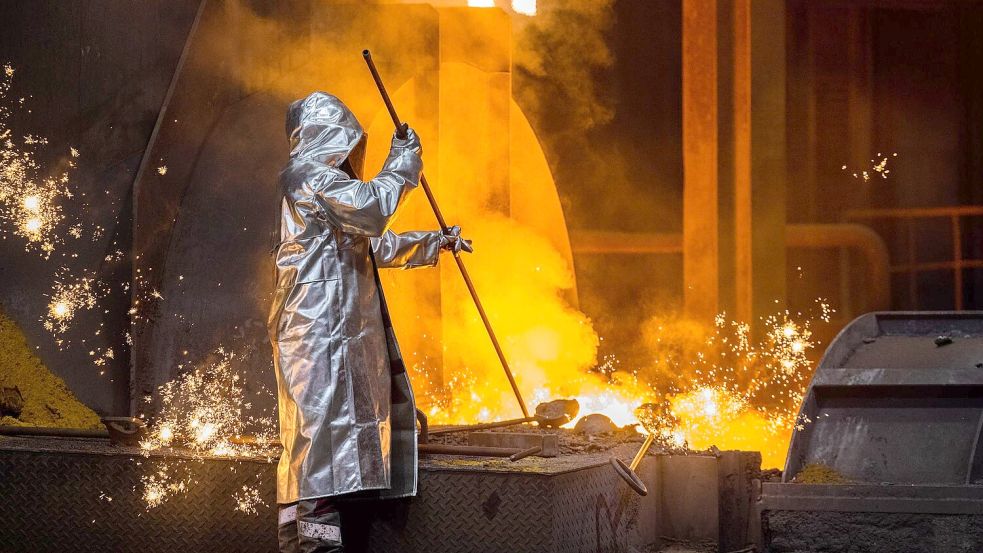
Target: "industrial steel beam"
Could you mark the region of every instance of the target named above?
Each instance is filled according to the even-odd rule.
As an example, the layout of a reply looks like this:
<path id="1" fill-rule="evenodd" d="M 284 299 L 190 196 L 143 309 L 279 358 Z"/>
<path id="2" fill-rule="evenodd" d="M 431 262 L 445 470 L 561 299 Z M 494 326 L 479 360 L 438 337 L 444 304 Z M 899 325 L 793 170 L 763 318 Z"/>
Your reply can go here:
<path id="1" fill-rule="evenodd" d="M 718 286 L 718 173 L 717 60 L 717 0 L 690 0 L 682 4 L 682 96 L 684 191 L 683 197 L 684 303 L 686 313 L 691 317 L 707 320 L 712 319 L 718 312 L 719 291 Z"/>

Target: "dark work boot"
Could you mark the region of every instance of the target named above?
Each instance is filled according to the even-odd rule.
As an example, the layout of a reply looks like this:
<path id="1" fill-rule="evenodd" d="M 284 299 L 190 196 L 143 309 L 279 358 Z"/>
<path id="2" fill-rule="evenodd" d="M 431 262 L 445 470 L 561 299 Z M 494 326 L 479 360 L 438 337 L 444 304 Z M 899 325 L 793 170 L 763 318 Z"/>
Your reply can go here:
<path id="1" fill-rule="evenodd" d="M 278 537 L 279 553 L 298 553 L 298 539 L 297 524 L 296 520 L 297 516 L 297 504 L 278 505 Z"/>
<path id="2" fill-rule="evenodd" d="M 297 505 L 296 517 L 298 546 L 297 552 L 302 553 L 343 553 L 344 549 L 342 544 L 341 529 L 341 517 L 336 507 L 330 497 L 310 500 L 302 500 Z"/>

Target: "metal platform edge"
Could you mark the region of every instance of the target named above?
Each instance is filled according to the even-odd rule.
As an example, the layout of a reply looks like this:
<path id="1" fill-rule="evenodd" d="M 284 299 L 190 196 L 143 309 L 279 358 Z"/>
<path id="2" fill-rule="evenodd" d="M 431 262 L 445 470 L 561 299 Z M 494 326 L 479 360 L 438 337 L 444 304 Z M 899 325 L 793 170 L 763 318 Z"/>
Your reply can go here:
<path id="1" fill-rule="evenodd" d="M 760 511 L 811 511 L 931 514 L 966 514 L 983 515 L 983 486 L 877 485 L 844 485 L 777 483 L 762 483 Z"/>

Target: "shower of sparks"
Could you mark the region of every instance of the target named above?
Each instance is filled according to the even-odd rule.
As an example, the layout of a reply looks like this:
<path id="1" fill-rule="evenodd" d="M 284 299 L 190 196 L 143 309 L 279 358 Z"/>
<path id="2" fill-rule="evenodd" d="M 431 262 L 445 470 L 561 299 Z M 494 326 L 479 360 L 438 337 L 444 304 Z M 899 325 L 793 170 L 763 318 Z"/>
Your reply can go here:
<path id="1" fill-rule="evenodd" d="M 830 323 L 833 315 L 836 311 L 833 309 L 825 298 L 817 298 L 815 301 L 820 310 L 819 319 L 826 323 Z"/>
<path id="2" fill-rule="evenodd" d="M 219 348 L 216 352 L 220 360 L 191 369 L 158 389 L 159 413 L 149 426 L 147 436 L 140 444 L 145 457 L 156 451 L 179 449 L 189 455 L 190 461 L 161 461 L 161 469 L 142 478 L 144 500 L 148 509 L 158 506 L 171 495 L 181 493 L 197 482 L 193 464 L 209 458 L 219 457 L 237 460 L 244 458 L 269 458 L 275 453 L 277 442 L 274 422 L 271 417 L 254 415 L 252 403 L 248 400 L 241 375 L 234 367 L 237 356 Z M 247 513 L 255 513 L 257 506 L 263 504 L 257 488 L 246 486 L 232 498 L 237 510 Z"/>
<path id="3" fill-rule="evenodd" d="M 79 312 L 94 309 L 97 305 L 99 300 L 109 292 L 100 282 L 90 277 L 74 278 L 70 276 L 66 276 L 55 282 L 50 293 L 47 312 L 42 321 L 44 328 L 55 335 L 57 339 L 62 340 L 59 336 L 68 331 L 75 317 Z"/>
<path id="4" fill-rule="evenodd" d="M 24 98 L 14 102 L 8 101 L 15 71 L 11 65 L 3 65 L 3 75 L 0 79 L 0 237 L 14 236 L 24 239 L 25 251 L 38 253 L 47 260 L 62 241 L 57 229 L 65 218 L 62 201 L 74 197 L 69 188 L 69 174 L 67 170 L 54 177 L 45 176 L 36 158 L 39 150 L 47 146 L 47 139 L 32 135 L 16 138 L 8 123 L 14 112 L 11 105 L 19 109 L 24 106 Z M 66 162 L 68 168 L 74 168 L 78 151 L 72 148 Z"/>
<path id="5" fill-rule="evenodd" d="M 874 159 L 869 160 L 871 167 L 867 170 L 851 171 L 852 177 L 856 179 L 861 179 L 865 182 L 869 182 L 872 177 L 879 176 L 886 180 L 891 171 L 887 168 L 889 159 L 898 156 L 896 152 L 891 154 L 891 156 L 886 156 L 879 152 Z M 849 170 L 847 165 L 842 165 L 841 170 L 845 171 Z"/>
<path id="6" fill-rule="evenodd" d="M 221 359 L 212 364 L 196 368 L 163 385 L 158 392 L 161 407 L 159 415 L 151 427 L 147 438 L 140 446 L 146 451 L 177 446 L 187 448 L 199 455 L 220 456 L 249 456 L 266 452 L 263 448 L 236 440 L 237 436 L 245 435 L 247 428 L 259 427 L 264 430 L 262 444 L 274 442 L 272 430 L 274 422 L 268 418 L 258 418 L 251 414 L 252 404 L 246 398 L 241 374 L 234 370 L 235 355 L 220 349 L 216 352 Z"/>
<path id="7" fill-rule="evenodd" d="M 785 311 L 751 322 L 729 320 L 726 314 L 717 315 L 709 328 L 695 321 L 675 319 L 659 326 L 652 339 L 653 366 L 629 371 L 615 356 L 608 356 L 586 373 L 578 376 L 567 371 L 524 393 L 531 405 L 557 398 L 575 398 L 581 404 L 580 415 L 603 413 L 619 426 L 640 425 L 666 447 L 689 447 L 702 450 L 715 446 L 728 449 L 761 450 L 767 466 L 782 466 L 786 443 L 793 428 L 807 422 L 798 420 L 798 409 L 812 371 L 810 355 L 816 348 L 812 327 L 815 322 L 829 323 L 835 311 L 825 299 L 819 298 L 808 313 Z M 428 416 L 433 424 L 465 424 L 502 419 L 500 402 L 508 404 L 510 397 L 496 394 L 467 367 L 456 369 L 439 382 L 440 372 L 430 358 L 416 352 L 408 353 L 417 378 L 424 378 L 429 394 Z"/>
<path id="8" fill-rule="evenodd" d="M 254 515 L 258 514 L 258 507 L 262 506 L 266 508 L 267 504 L 263 500 L 258 488 L 246 485 L 243 485 L 241 491 L 233 495 L 233 499 L 236 503 L 235 510 L 247 514 Z"/>
<path id="9" fill-rule="evenodd" d="M 559 398 L 577 399 L 581 415 L 596 413 L 604 414 L 620 427 L 639 424 L 634 411 L 639 404 L 653 398 L 654 393 L 649 386 L 640 382 L 635 374 L 614 369 L 618 363 L 615 358 L 609 357 L 591 372 L 584 373 L 571 380 L 548 383 L 536 388 L 527 396 L 531 406 Z M 427 388 L 433 391 L 427 413 L 432 424 L 467 424 L 487 422 L 501 419 L 500 406 L 488 406 L 488 396 L 476 375 L 467 366 L 454 372 L 442 385 L 437 385 L 435 377 L 440 373 L 427 364 L 414 363 L 413 373 L 427 380 Z M 515 401 L 510 397 L 503 397 L 502 401 L 511 406 Z M 563 426 L 571 428 L 577 423 L 575 419 Z"/>
<path id="10" fill-rule="evenodd" d="M 674 391 L 661 402 L 644 405 L 639 417 L 646 430 L 676 444 L 685 443 L 696 450 L 715 446 L 728 449 L 761 450 L 767 467 L 783 465 L 788 436 L 793 428 L 806 422 L 798 420 L 798 409 L 812 372 L 812 362 L 807 355 L 816 347 L 812 331 L 813 320 L 829 322 L 834 311 L 824 299 L 816 299 L 818 312 L 814 315 L 786 311 L 760 319 L 760 325 L 728 320 L 723 313 L 715 319 L 713 329 L 687 362 L 664 367 L 665 373 L 675 375 Z M 668 344 L 674 341 L 672 334 L 680 326 L 679 322 L 658 327 Z"/>
<path id="11" fill-rule="evenodd" d="M 75 196 L 69 178 L 70 171 L 75 168 L 81 152 L 72 146 L 58 163 L 58 168 L 42 167 L 38 160 L 50 157 L 45 150 L 48 145 L 48 139 L 32 134 L 17 138 L 9 124 L 14 114 L 26 109 L 24 97 L 12 102 L 10 96 L 15 70 L 9 65 L 5 65 L 0 80 L 0 239 L 19 238 L 23 242 L 25 252 L 39 254 L 47 261 L 56 251 L 64 259 L 79 259 L 80 253 L 71 247 L 59 247 L 84 238 L 97 241 L 103 238 L 107 229 L 84 219 L 90 205 L 85 199 L 86 193 L 81 191 L 77 205 L 68 204 Z M 48 304 L 41 318 L 42 326 L 52 334 L 57 346 L 61 349 L 73 341 L 84 343 L 103 334 L 103 324 L 99 324 L 92 335 L 81 337 L 75 332 L 71 341 L 67 336 L 79 312 L 97 309 L 99 301 L 111 292 L 109 285 L 91 275 L 89 271 L 74 272 L 65 264 L 52 271 L 54 283 L 48 296 Z M 116 357 L 112 347 L 97 347 L 88 353 L 100 375 L 105 375 L 108 362 Z M 109 246 L 116 249 L 103 258 L 106 263 L 119 262 L 126 256 L 114 243 Z M 127 293 L 128 284 L 122 284 L 122 292 Z"/>
<path id="12" fill-rule="evenodd" d="M 100 375 L 104 374 L 104 370 L 108 363 L 115 358 L 115 352 L 112 347 L 108 347 L 101 350 L 94 350 L 90 353 L 90 357 L 93 357 L 93 364 L 100 369 Z"/>
<path id="13" fill-rule="evenodd" d="M 185 493 L 192 484 L 192 481 L 187 477 L 181 479 L 177 478 L 170 472 L 168 467 L 164 466 L 152 474 L 142 477 L 143 490 L 142 496 L 148 510 L 159 506 L 172 495 Z"/>

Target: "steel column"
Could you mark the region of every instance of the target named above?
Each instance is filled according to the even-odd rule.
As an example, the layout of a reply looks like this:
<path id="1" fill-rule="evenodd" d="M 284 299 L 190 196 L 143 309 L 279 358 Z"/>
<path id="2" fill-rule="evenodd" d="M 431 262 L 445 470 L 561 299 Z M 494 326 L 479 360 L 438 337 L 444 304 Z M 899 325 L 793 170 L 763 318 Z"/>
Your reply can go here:
<path id="1" fill-rule="evenodd" d="M 682 4 L 682 87 L 684 190 L 683 205 L 684 282 L 685 310 L 687 315 L 704 320 L 712 319 L 717 313 L 719 300 L 718 277 L 718 173 L 717 54 L 717 0 L 690 0 Z"/>
<path id="2" fill-rule="evenodd" d="M 750 321 L 753 316 L 753 261 L 752 242 L 753 232 L 752 201 L 751 90 L 752 79 L 751 50 L 751 0 L 733 0 L 732 10 L 733 88 L 732 93 L 733 115 L 734 171 L 735 309 L 738 320 Z"/>

